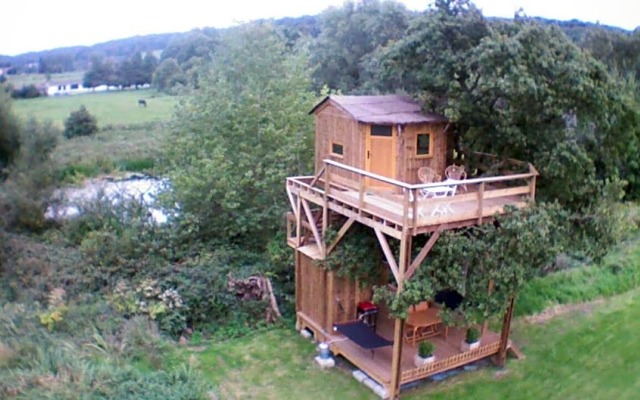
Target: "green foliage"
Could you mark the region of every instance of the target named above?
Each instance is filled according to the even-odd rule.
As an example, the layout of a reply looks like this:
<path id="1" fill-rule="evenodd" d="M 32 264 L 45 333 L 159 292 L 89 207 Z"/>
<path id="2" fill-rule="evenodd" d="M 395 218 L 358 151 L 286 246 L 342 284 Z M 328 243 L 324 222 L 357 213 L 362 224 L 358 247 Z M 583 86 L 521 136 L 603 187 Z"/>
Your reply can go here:
<path id="1" fill-rule="evenodd" d="M 111 303 L 118 311 L 123 313 L 128 316 L 141 315 L 145 315 L 151 320 L 158 321 L 161 327 L 164 331 L 176 336 L 183 332 L 186 327 L 186 317 L 188 310 L 183 303 L 183 299 L 175 289 L 162 289 L 160 285 L 157 281 L 148 279 L 143 279 L 135 288 L 131 288 L 126 282 L 120 281 L 116 286 L 113 292 L 109 297 Z"/>
<path id="2" fill-rule="evenodd" d="M 516 296 L 521 288 L 534 277 L 540 274 L 541 270 L 553 261 L 556 255 L 565 248 L 568 231 L 566 213 L 557 204 L 543 205 L 516 211 L 505 217 L 498 218 L 495 224 L 442 233 L 429 258 L 410 281 L 406 282 L 404 289 L 399 295 L 386 287 L 376 288 L 374 299 L 386 300 L 392 315 L 404 318 L 410 305 L 431 299 L 434 294 L 442 290 L 455 290 L 465 298 L 457 310 L 443 308 L 440 314 L 446 323 L 466 325 L 477 323 L 504 312 L 510 298 Z M 493 291 L 488 289 L 493 281 Z"/>
<path id="3" fill-rule="evenodd" d="M 13 155 L 12 163 L 7 172 L 8 180 L 0 186 L 0 221 L 9 229 L 38 231 L 43 229 L 46 225 L 44 214 L 50 199 L 54 175 L 51 154 L 56 147 L 59 131 L 49 123 L 41 124 L 31 119 L 18 128 L 19 151 Z"/>
<path id="4" fill-rule="evenodd" d="M 65 128 L 64 131 L 64 136 L 68 139 L 74 138 L 80 136 L 90 136 L 98 132 L 97 119 L 92 115 L 89 112 L 83 104 L 77 111 L 71 113 L 64 123 Z"/>
<path id="5" fill-rule="evenodd" d="M 187 85 L 187 77 L 180 67 L 177 61 L 173 58 L 166 58 L 158 66 L 153 76 L 153 84 L 158 90 L 172 94 L 176 93 L 180 87 Z"/>
<path id="6" fill-rule="evenodd" d="M 0 86 L 0 178 L 4 178 L 5 174 L 4 170 L 17 156 L 20 149 L 20 145 L 19 122 L 12 110 L 12 103 L 10 98 L 2 86 Z"/>
<path id="7" fill-rule="evenodd" d="M 637 164 L 638 130 L 638 112 L 602 64 L 573 44 L 560 29 L 519 18 L 511 22 L 487 22 L 477 8 L 465 0 L 437 1 L 434 8 L 415 21 L 405 38 L 389 48 L 380 61 L 383 86 L 402 77 L 402 85 L 411 93 L 423 100 L 427 109 L 442 112 L 457 125 L 459 150 L 480 151 L 532 162 L 541 173 L 537 192 L 542 200 L 558 201 L 574 210 L 580 210 L 597 202 L 606 182 L 633 175 L 621 173 L 629 163 Z"/>
<path id="8" fill-rule="evenodd" d="M 480 333 L 478 329 L 474 327 L 471 327 L 467 329 L 465 339 L 466 343 L 470 343 L 469 344 L 473 343 L 478 342 L 480 337 Z"/>
<path id="9" fill-rule="evenodd" d="M 427 358 L 433 356 L 435 350 L 435 346 L 432 342 L 428 341 L 423 341 L 419 343 L 418 348 L 418 352 L 419 356 L 423 358 Z"/>
<path id="10" fill-rule="evenodd" d="M 378 78 L 369 72 L 366 67 L 376 50 L 380 49 L 392 42 L 402 38 L 408 25 L 410 14 L 404 5 L 398 2 L 392 1 L 369 0 L 362 2 L 347 1 L 340 7 L 330 7 L 319 16 L 320 34 L 312 44 L 311 58 L 310 63 L 315 66 L 314 74 L 314 82 L 317 90 L 325 86 L 348 93 L 356 91 L 361 91 L 367 86 L 372 86 L 372 82 Z"/>
<path id="11" fill-rule="evenodd" d="M 152 398 L 207 399 L 207 392 L 212 389 L 191 366 L 169 358 L 171 348 L 148 329 L 146 322 L 136 326 L 109 318 L 102 307 L 95 307 L 86 313 L 93 304 L 70 304 L 67 317 L 61 324 L 73 323 L 73 329 L 68 330 L 65 335 L 51 333 L 39 325 L 36 316 L 40 311 L 32 305 L 9 303 L 0 308 L 0 335 L 2 339 L 0 359 L 0 397 L 10 398 L 18 394 L 25 398 L 46 398 L 69 399 L 85 398 L 106 399 L 110 398 L 127 399 Z M 140 354 L 145 354 L 155 360 L 154 368 L 144 370 L 138 366 Z"/>
<path id="12" fill-rule="evenodd" d="M 313 147 L 312 120 L 307 114 L 315 98 L 308 88 L 310 82 L 304 52 L 292 52 L 286 48 L 285 43 L 267 25 L 246 25 L 230 34 L 214 60 L 203 69 L 200 90 L 179 108 L 172 129 L 173 133 L 165 152 L 166 167 L 174 185 L 176 200 L 181 206 L 181 217 L 190 222 L 194 238 L 221 243 L 240 243 L 256 248 L 263 248 L 274 233 L 281 228 L 281 218 L 287 207 L 286 197 L 282 197 L 282 187 L 285 177 L 310 172 Z"/>
<path id="13" fill-rule="evenodd" d="M 371 229 L 360 224 L 354 224 L 331 253 L 330 252 L 320 264 L 331 271 L 336 271 L 337 276 L 342 277 L 347 277 L 353 280 L 357 280 L 363 286 L 378 284 L 381 277 L 380 272 L 382 268 L 382 255 L 380 251 L 377 239 Z M 327 246 L 332 243 L 337 235 L 337 231 L 329 228 L 325 234 L 324 240 Z"/>

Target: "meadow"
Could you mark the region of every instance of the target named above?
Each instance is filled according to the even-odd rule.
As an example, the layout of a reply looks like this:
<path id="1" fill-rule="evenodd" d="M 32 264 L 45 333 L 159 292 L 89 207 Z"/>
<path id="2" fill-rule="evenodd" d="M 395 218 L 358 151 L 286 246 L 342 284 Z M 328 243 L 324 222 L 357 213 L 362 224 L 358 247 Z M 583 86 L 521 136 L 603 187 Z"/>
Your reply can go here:
<path id="1" fill-rule="evenodd" d="M 64 181 L 71 181 L 103 174 L 112 174 L 121 171 L 135 172 L 140 171 L 149 172 L 155 164 L 155 160 L 168 132 L 168 123 L 171 119 L 179 97 L 161 94 L 151 89 L 106 92 L 67 96 L 46 97 L 26 100 L 15 101 L 13 109 L 21 119 L 35 118 L 41 121 L 51 121 L 62 130 L 64 126 L 64 121 L 71 113 L 83 105 L 97 118 L 99 133 L 90 137 L 79 137 L 69 140 L 61 137 L 52 156 L 60 179 Z M 147 107 L 137 106 L 140 98 L 146 99 Z"/>
<path id="2" fill-rule="evenodd" d="M 8 82 L 16 88 L 19 88 L 23 86 L 32 84 L 37 85 L 45 82 L 48 80 L 46 74 L 19 74 L 17 75 L 8 75 Z M 48 81 L 57 82 L 70 82 L 68 81 L 82 82 L 84 75 L 84 71 L 75 71 L 56 74 L 51 74 Z"/>
<path id="3" fill-rule="evenodd" d="M 58 127 L 62 128 L 65 120 L 71 112 L 76 110 L 83 105 L 96 117 L 101 128 L 111 125 L 125 125 L 168 121 L 172 116 L 174 107 L 178 98 L 161 94 L 153 89 L 119 91 L 101 92 L 78 95 L 43 97 L 34 99 L 15 101 L 14 106 L 15 112 L 24 119 L 34 117 L 40 120 L 52 120 Z M 140 98 L 146 99 L 147 107 L 137 106 Z"/>

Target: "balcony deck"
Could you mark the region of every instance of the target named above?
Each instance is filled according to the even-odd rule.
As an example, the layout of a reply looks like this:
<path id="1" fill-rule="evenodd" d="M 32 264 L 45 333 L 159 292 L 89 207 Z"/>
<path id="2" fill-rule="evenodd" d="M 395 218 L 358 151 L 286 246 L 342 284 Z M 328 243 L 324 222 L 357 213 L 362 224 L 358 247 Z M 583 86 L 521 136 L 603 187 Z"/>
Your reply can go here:
<path id="1" fill-rule="evenodd" d="M 363 224 L 378 229 L 392 237 L 399 238 L 404 230 L 409 230 L 414 235 L 433 231 L 444 225 L 446 227 L 459 227 L 482 223 L 496 215 L 505 213 L 509 207 L 522 208 L 535 198 L 535 183 L 537 172 L 532 166 L 528 164 L 529 171 L 525 173 L 469 179 L 455 182 L 424 184 L 410 184 L 367 172 L 326 159 L 324 170 L 318 177 L 310 176 L 292 177 L 287 179 L 287 190 L 295 215 L 296 209 L 296 199 L 299 197 L 312 204 L 336 212 Z M 456 187 L 454 196 L 424 198 L 423 193 L 429 190 L 437 190 Z M 348 173 L 351 179 L 344 179 Z"/>

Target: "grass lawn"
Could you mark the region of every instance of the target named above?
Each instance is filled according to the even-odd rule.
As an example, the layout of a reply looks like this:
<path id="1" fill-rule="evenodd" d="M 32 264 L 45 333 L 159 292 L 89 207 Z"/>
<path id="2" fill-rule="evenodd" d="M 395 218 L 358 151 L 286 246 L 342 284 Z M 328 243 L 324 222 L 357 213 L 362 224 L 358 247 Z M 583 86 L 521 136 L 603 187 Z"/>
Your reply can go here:
<path id="1" fill-rule="evenodd" d="M 529 323 L 521 320 L 515 325 L 513 338 L 521 347 L 527 358 L 521 361 L 510 361 L 504 375 L 496 374 L 497 370 L 493 368 L 460 376 L 456 379 L 409 393 L 407 399 L 429 398 L 434 399 L 559 399 L 565 400 L 576 399 L 637 399 L 640 388 L 640 346 L 636 345 L 640 324 L 640 291 L 635 291 L 613 298 L 602 304 L 588 304 L 571 313 L 556 317 L 551 321 L 543 324 Z"/>
<path id="2" fill-rule="evenodd" d="M 14 111 L 22 118 L 34 117 L 40 120 L 51 120 L 62 129 L 64 121 L 72 111 L 76 110 L 83 104 L 97 119 L 100 128 L 110 125 L 125 125 L 167 121 L 171 119 L 178 97 L 160 94 L 154 89 L 115 91 L 75 95 L 47 97 L 14 101 Z M 140 98 L 145 98 L 149 107 L 139 107 L 137 103 Z"/>
<path id="3" fill-rule="evenodd" d="M 441 383 L 425 382 L 417 388 L 405 391 L 402 397 L 408 399 L 529 399 L 560 400 L 605 399 L 630 400 L 637 399 L 640 388 L 640 346 L 636 345 L 640 324 L 640 290 L 635 290 L 608 300 L 573 307 L 572 311 L 543 322 L 520 319 L 514 325 L 512 337 L 526 355 L 525 360 L 510 360 L 505 371 L 492 367 L 469 373 L 463 373 Z M 197 358 L 199 367 L 207 379 L 217 386 L 222 399 L 377 399 L 372 392 L 355 381 L 348 371 L 338 368 L 327 371 L 320 370 L 313 361 L 315 353 L 314 345 L 301 337 L 292 329 L 278 329 L 255 335 L 214 344 L 202 351 L 187 350 Z"/>
<path id="4" fill-rule="evenodd" d="M 316 353 L 314 344 L 304 339 L 293 329 L 276 329 L 246 337 L 230 340 L 213 344 L 200 352 L 192 352 L 198 359 L 199 367 L 206 379 L 215 384 L 221 399 L 378 399 L 373 393 L 356 382 L 348 372 L 340 369 L 322 370 L 317 367 L 313 359 Z"/>

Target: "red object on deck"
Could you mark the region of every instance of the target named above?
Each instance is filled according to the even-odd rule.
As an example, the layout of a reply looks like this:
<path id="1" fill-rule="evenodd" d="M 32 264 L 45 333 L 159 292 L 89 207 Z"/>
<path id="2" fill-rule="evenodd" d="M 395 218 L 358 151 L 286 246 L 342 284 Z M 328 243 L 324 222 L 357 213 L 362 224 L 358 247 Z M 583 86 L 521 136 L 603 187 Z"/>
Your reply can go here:
<path id="1" fill-rule="evenodd" d="M 370 301 L 363 301 L 357 304 L 357 320 L 361 321 L 370 327 L 375 331 L 377 321 L 378 307 Z"/>

